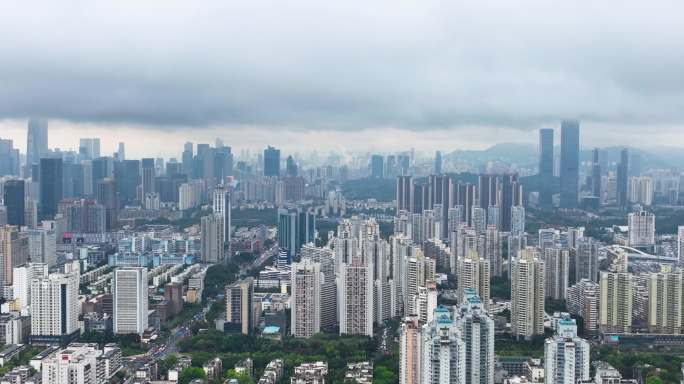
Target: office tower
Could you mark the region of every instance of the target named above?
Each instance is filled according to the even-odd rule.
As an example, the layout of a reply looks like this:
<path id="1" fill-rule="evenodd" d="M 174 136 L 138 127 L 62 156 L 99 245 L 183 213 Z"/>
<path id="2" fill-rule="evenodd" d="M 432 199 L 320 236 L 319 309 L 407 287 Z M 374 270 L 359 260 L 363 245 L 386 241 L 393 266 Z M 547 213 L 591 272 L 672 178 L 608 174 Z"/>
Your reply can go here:
<path id="1" fill-rule="evenodd" d="M 487 309 L 490 297 L 490 279 L 491 275 L 490 268 L 490 264 L 488 260 L 481 259 L 476 251 L 470 249 L 466 251 L 465 257 L 459 259 L 458 264 L 458 298 L 459 302 L 463 302 L 466 290 L 474 290 L 476 294 L 480 297 Z"/>
<path id="2" fill-rule="evenodd" d="M 289 155 L 286 159 L 286 175 L 289 177 L 297 177 L 298 175 L 298 167 L 292 155 Z"/>
<path id="3" fill-rule="evenodd" d="M 421 373 L 422 348 L 421 329 L 422 325 L 417 316 L 406 316 L 402 322 L 400 340 L 400 354 L 399 365 L 400 363 L 399 382 L 402 384 L 420 384 L 422 376 Z"/>
<path id="4" fill-rule="evenodd" d="M 93 160 L 100 157 L 100 138 L 81 138 L 79 144 L 79 153 L 83 159 L 89 160 Z"/>
<path id="5" fill-rule="evenodd" d="M 117 150 L 116 155 L 118 161 L 124 161 L 125 159 L 125 144 L 124 142 L 120 142 L 119 141 Z"/>
<path id="6" fill-rule="evenodd" d="M 628 219 L 629 237 L 628 242 L 630 247 L 653 247 L 655 244 L 655 214 L 643 210 L 638 212 L 633 212 L 628 214 Z"/>
<path id="7" fill-rule="evenodd" d="M 569 267 L 569 250 L 555 247 L 549 247 L 544 250 L 545 278 L 545 296 L 557 300 L 565 300 L 566 296 L 566 291 L 568 287 Z"/>
<path id="8" fill-rule="evenodd" d="M 81 189 L 83 194 L 81 195 L 91 197 L 93 194 L 93 165 L 91 160 L 82 160 L 80 166 L 81 164 L 81 170 L 82 174 L 80 179 L 82 183 Z"/>
<path id="9" fill-rule="evenodd" d="M 552 187 L 553 183 L 554 167 L 554 130 L 546 128 L 539 130 L 539 171 L 538 175 L 539 189 L 539 205 L 541 209 L 548 210 L 552 209 L 552 203 L 553 191 Z"/>
<path id="10" fill-rule="evenodd" d="M 225 239 L 224 241 L 225 231 L 223 226 L 224 221 L 222 216 L 215 213 L 201 217 L 200 227 L 201 258 L 203 262 L 210 263 L 221 263 L 225 258 Z"/>
<path id="11" fill-rule="evenodd" d="M 292 267 L 291 290 L 291 334 L 295 337 L 308 338 L 320 332 L 321 298 L 321 265 L 309 259 L 302 259 L 302 262 L 294 263 Z"/>
<path id="12" fill-rule="evenodd" d="M 92 179 L 91 177 L 93 195 L 97 195 L 97 184 L 104 179 L 113 177 L 114 164 L 112 158 L 106 157 L 99 157 L 91 161 L 92 167 Z"/>
<path id="13" fill-rule="evenodd" d="M 253 303 L 254 287 L 254 278 L 248 277 L 232 284 L 226 287 L 226 314 L 224 328 L 225 332 L 240 333 L 247 335 L 252 334 L 254 327 Z"/>
<path id="14" fill-rule="evenodd" d="M 20 175 L 20 156 L 19 149 L 14 147 L 13 140 L 0 138 L 0 176 L 8 175 L 12 175 L 16 176 Z"/>
<path id="15" fill-rule="evenodd" d="M 137 191 L 138 187 L 141 183 L 141 169 L 140 160 L 123 160 L 123 176 L 121 179 L 117 179 L 117 183 L 120 187 L 122 192 L 121 200 L 128 203 L 136 201 L 138 193 Z"/>
<path id="16" fill-rule="evenodd" d="M 115 270 L 112 282 L 113 304 L 113 329 L 115 334 L 142 334 L 148 326 L 148 277 L 147 268 L 143 267 L 120 267 Z"/>
<path id="17" fill-rule="evenodd" d="M 384 156 L 377 154 L 371 155 L 370 168 L 370 178 L 380 179 L 384 178 Z"/>
<path id="18" fill-rule="evenodd" d="M 273 176 L 278 177 L 280 174 L 280 150 L 270 146 L 269 146 L 263 151 L 264 167 L 264 176 Z"/>
<path id="19" fill-rule="evenodd" d="M 5 225 L 0 227 L 0 288 L 4 285 L 11 285 L 13 276 L 13 267 L 25 264 L 28 260 L 28 238 L 25 232 L 21 232 L 17 226 Z"/>
<path id="20" fill-rule="evenodd" d="M 412 176 L 397 176 L 396 185 L 396 208 L 397 212 L 402 211 L 413 212 L 413 191 L 414 189 Z"/>
<path id="21" fill-rule="evenodd" d="M 214 189 L 213 200 L 213 212 L 223 220 L 224 236 L 224 245 L 228 246 L 230 242 L 231 238 L 232 215 L 231 194 L 227 186 L 220 185 Z"/>
<path id="22" fill-rule="evenodd" d="M 474 205 L 472 215 L 472 223 L 471 227 L 478 233 L 483 232 L 486 228 L 487 224 L 486 219 L 486 213 L 485 209 L 475 206 Z"/>
<path id="23" fill-rule="evenodd" d="M 583 279 L 586 279 L 593 282 L 598 282 L 599 271 L 598 254 L 598 244 L 593 239 L 582 237 L 577 240 L 575 259 L 575 282 L 578 282 Z"/>
<path id="24" fill-rule="evenodd" d="M 494 384 L 495 358 L 495 327 L 494 322 L 488 315 L 484 305 L 474 290 L 466 289 L 464 296 L 464 300 L 460 308 L 459 326 L 461 330 L 465 346 L 466 364 L 466 384 Z"/>
<path id="25" fill-rule="evenodd" d="M 435 155 L 434 166 L 434 173 L 438 175 L 442 173 L 442 155 L 441 151 L 436 151 Z"/>
<path id="26" fill-rule="evenodd" d="M 307 211 L 298 208 L 296 209 L 278 209 L 278 229 L 277 234 L 279 247 L 287 251 L 289 255 L 290 260 L 299 254 L 302 245 L 314 241 L 315 237 L 315 213 Z"/>
<path id="27" fill-rule="evenodd" d="M 46 157 L 48 153 L 48 124 L 47 120 L 37 119 L 30 119 L 28 122 L 27 143 L 26 158 L 27 170 L 31 170 L 33 165 L 39 163 L 41 158 Z"/>
<path id="28" fill-rule="evenodd" d="M 105 219 L 106 231 L 112 231 L 118 228 L 118 215 L 119 199 L 116 190 L 116 181 L 109 178 L 105 178 L 97 183 L 96 190 L 96 194 L 97 202 L 102 205 L 105 211 Z"/>
<path id="29" fill-rule="evenodd" d="M 30 309 L 31 321 L 31 344 L 65 343 L 72 340 L 80 334 L 80 330 L 78 320 L 80 305 L 78 298 L 79 280 L 79 272 L 70 272 L 66 273 L 52 273 L 46 276 L 31 279 L 31 305 Z"/>
<path id="30" fill-rule="evenodd" d="M 579 182 L 579 156 L 580 148 L 579 139 L 580 133 L 578 121 L 570 120 L 564 120 L 561 124 L 561 147 L 560 170 L 560 208 L 576 208 L 578 204 Z"/>
<path id="31" fill-rule="evenodd" d="M 681 226 L 678 226 L 677 249 L 678 258 L 679 262 L 677 263 L 681 266 L 684 266 L 684 225 L 679 225 Z"/>
<path id="32" fill-rule="evenodd" d="M 13 272 L 12 292 L 16 308 L 18 308 L 23 315 L 28 315 L 31 303 L 31 283 L 34 278 L 45 278 L 48 274 L 48 268 L 47 264 L 39 263 L 28 263 L 23 265 L 14 267 Z"/>
<path id="33" fill-rule="evenodd" d="M 525 233 L 525 208 L 522 206 L 514 206 L 511 210 L 511 225 L 510 232 L 513 234 L 521 235 Z"/>
<path id="34" fill-rule="evenodd" d="M 447 383 L 451 384 L 466 383 L 466 347 L 460 330 L 450 311 L 443 306 L 439 306 L 435 311 L 433 322 L 424 326 L 421 333 L 422 343 L 420 348 L 422 353 L 420 373 L 422 377 L 421 384 L 438 384 Z"/>
<path id="35" fill-rule="evenodd" d="M 340 334 L 360 335 L 373 336 L 374 309 L 374 289 L 372 275 L 373 267 L 372 263 L 364 263 L 360 261 L 353 261 L 348 264 L 342 264 L 338 276 L 338 304 L 340 328 Z"/>
<path id="36" fill-rule="evenodd" d="M 601 199 L 602 198 L 601 187 L 601 167 L 599 155 L 599 149 L 595 148 L 592 153 L 592 162 L 591 185 L 592 195 Z"/>
<path id="37" fill-rule="evenodd" d="M 507 232 L 511 230 L 512 216 L 512 209 L 516 206 L 522 206 L 522 184 L 519 183 L 517 174 L 507 174 L 502 176 L 501 197 L 499 207 L 500 205 L 500 210 L 501 224 L 500 229 Z"/>
<path id="38" fill-rule="evenodd" d="M 7 224 L 11 225 L 20 226 L 24 225 L 25 199 L 25 187 L 24 180 L 8 180 L 4 182 L 4 205 L 7 210 Z"/>
<path id="39" fill-rule="evenodd" d="M 31 229 L 27 231 L 28 241 L 28 258 L 31 262 L 38 263 L 45 263 L 49 268 L 57 264 L 56 246 L 57 240 L 55 230 L 48 228 L 39 228 L 37 229 Z"/>
<path id="40" fill-rule="evenodd" d="M 154 180 L 156 172 L 155 167 L 154 158 L 143 158 L 141 162 L 142 170 L 142 196 L 145 196 L 149 193 L 155 193 L 155 185 Z"/>
<path id="41" fill-rule="evenodd" d="M 184 145 L 184 149 L 182 153 L 182 168 L 183 172 L 190 177 L 194 177 L 194 171 L 193 173 L 194 168 L 193 159 L 194 155 L 193 150 L 193 143 L 187 141 Z"/>
<path id="42" fill-rule="evenodd" d="M 337 291 L 335 267 L 335 262 L 333 250 L 327 247 L 322 248 L 318 248 L 311 244 L 304 244 L 301 250 L 301 259 L 310 259 L 312 262 L 320 264 L 320 271 L 322 275 L 320 283 L 321 284 L 320 293 L 320 324 L 321 328 L 330 328 L 337 325 Z"/>
<path id="43" fill-rule="evenodd" d="M 617 168 L 617 202 L 618 206 L 624 210 L 626 210 L 629 204 L 628 199 L 629 155 L 628 149 L 625 148 L 621 150 L 620 158 L 620 162 Z"/>
<path id="44" fill-rule="evenodd" d="M 647 316 L 649 332 L 663 334 L 681 334 L 684 325 L 682 317 L 683 313 L 684 289 L 684 279 L 681 271 L 675 272 L 666 272 L 652 273 L 648 275 L 648 314 Z"/>
<path id="45" fill-rule="evenodd" d="M 511 277 L 511 325 L 513 335 L 529 340 L 536 335 L 544 334 L 545 266 L 543 261 L 539 259 L 538 251 L 532 247 L 527 247 L 521 251 L 517 259 L 512 260 Z"/>
<path id="46" fill-rule="evenodd" d="M 558 321 L 556 335 L 546 340 L 544 348 L 544 382 L 551 384 L 573 384 L 586 381 L 590 378 L 590 344 L 585 340 L 577 336 L 577 328 L 576 321 L 568 316 L 565 316 Z"/>
<path id="47" fill-rule="evenodd" d="M 0 226 L 7 225 L 7 209 L 4 205 L 0 205 Z"/>
<path id="48" fill-rule="evenodd" d="M 40 161 L 40 217 L 43 219 L 51 219 L 57 212 L 57 206 L 63 197 L 62 166 L 62 159 L 58 158 L 42 158 Z"/>
<path id="49" fill-rule="evenodd" d="M 602 272 L 600 280 L 599 317 L 599 327 L 602 333 L 629 333 L 632 329 L 634 293 L 635 284 L 634 277 L 631 273 L 624 273 Z"/>

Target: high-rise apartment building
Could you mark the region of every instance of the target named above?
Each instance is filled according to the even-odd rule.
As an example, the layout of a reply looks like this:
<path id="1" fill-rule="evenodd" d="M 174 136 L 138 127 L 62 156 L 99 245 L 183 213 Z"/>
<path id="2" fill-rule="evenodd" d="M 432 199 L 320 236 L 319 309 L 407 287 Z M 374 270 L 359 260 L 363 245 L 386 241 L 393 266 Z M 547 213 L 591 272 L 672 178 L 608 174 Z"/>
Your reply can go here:
<path id="1" fill-rule="evenodd" d="M 546 340 L 544 350 L 544 382 L 552 384 L 573 384 L 585 381 L 589 379 L 590 369 L 590 344 L 585 340 L 577 336 L 577 328 L 575 320 L 567 316 L 559 319 L 556 335 Z"/>
<path id="2" fill-rule="evenodd" d="M 600 158 L 600 153 L 598 148 L 595 148 L 592 153 L 592 160 L 591 183 L 591 187 L 592 195 L 600 200 L 601 200 L 602 196 L 602 172 Z"/>
<path id="3" fill-rule="evenodd" d="M 545 278 L 545 293 L 546 297 L 556 300 L 566 300 L 566 291 L 568 287 L 569 269 L 570 265 L 569 264 L 570 255 L 568 250 L 555 247 L 549 247 L 544 250 Z"/>
<path id="4" fill-rule="evenodd" d="M 214 188 L 213 201 L 213 213 L 218 215 L 223 220 L 224 236 L 224 245 L 228 246 L 230 242 L 232 233 L 231 232 L 232 209 L 231 198 L 231 193 L 227 186 L 222 185 Z"/>
<path id="5" fill-rule="evenodd" d="M 528 247 L 520 251 L 518 259 L 512 259 L 511 276 L 511 320 L 512 332 L 515 336 L 530 339 L 536 335 L 544 334 L 544 319 L 545 281 L 545 266 L 543 261 L 539 259 L 538 250 L 532 247 Z"/>
<path id="6" fill-rule="evenodd" d="M 341 268 L 338 275 L 338 304 L 340 328 L 340 334 L 363 335 L 372 336 L 373 332 L 374 312 L 374 290 L 372 274 L 373 268 L 372 263 L 364 263 L 360 261 L 354 261 L 348 264 L 342 264 Z"/>
<path id="7" fill-rule="evenodd" d="M 422 353 L 420 373 L 422 384 L 461 383 L 466 383 L 466 348 L 461 331 L 451 312 L 447 308 L 440 306 L 435 311 L 433 322 L 424 326 L 422 330 L 422 344 L 420 348 Z"/>
<path id="8" fill-rule="evenodd" d="M 224 330 L 228 332 L 239 333 L 247 335 L 252 334 L 255 326 L 254 321 L 253 294 L 254 296 L 254 279 L 250 277 L 234 283 L 226 287 L 226 314 L 224 326 Z"/>
<path id="9" fill-rule="evenodd" d="M 481 299 L 486 309 L 488 307 L 490 296 L 490 278 L 491 280 L 490 264 L 488 260 L 482 259 L 476 251 L 469 249 L 463 258 L 459 259 L 458 266 L 458 297 L 459 301 L 463 302 L 466 292 L 473 290 Z"/>
<path id="10" fill-rule="evenodd" d="M 647 319 L 649 332 L 664 334 L 678 334 L 682 333 L 684 325 L 683 320 L 684 308 L 681 307 L 684 305 L 684 276 L 682 271 L 670 272 L 651 273 L 648 277 L 648 312 Z"/>
<path id="11" fill-rule="evenodd" d="M 629 333 L 632 329 L 634 297 L 634 291 L 635 287 L 634 276 L 630 273 L 624 273 L 602 272 L 600 277 L 599 318 L 599 327 L 602 332 L 607 333 Z"/>
<path id="12" fill-rule="evenodd" d="M 200 227 L 200 231 L 201 257 L 204 262 L 211 263 L 217 263 L 222 262 L 225 258 L 224 235 L 225 237 L 224 224 L 224 219 L 220 214 L 212 213 L 201 218 Z"/>
<path id="13" fill-rule="evenodd" d="M 29 249 L 27 233 L 21 231 L 15 226 L 5 225 L 0 227 L 0 288 L 4 285 L 12 285 L 13 273 L 13 268 L 25 264 L 28 260 Z"/>
<path id="14" fill-rule="evenodd" d="M 567 289 L 567 307 L 570 314 L 581 317 L 584 321 L 584 329 L 587 333 L 594 334 L 598 331 L 599 319 L 599 301 L 600 291 L 599 284 L 586 279 L 583 279 Z"/>
<path id="15" fill-rule="evenodd" d="M 422 325 L 417 316 L 409 316 L 404 318 L 401 329 L 400 344 L 400 357 L 399 366 L 400 364 L 399 381 L 402 384 L 420 384 L 422 377 L 421 371 L 422 363 L 422 346 L 421 329 Z"/>
<path id="16" fill-rule="evenodd" d="M 115 334 L 142 334 L 148 326 L 148 279 L 147 268 L 143 267 L 120 267 L 115 270 L 112 282 L 113 304 L 113 329 Z"/>
<path id="17" fill-rule="evenodd" d="M 31 342 L 38 344 L 49 344 L 56 343 L 63 344 L 78 336 L 80 332 L 78 318 L 81 304 L 78 299 L 79 279 L 78 271 L 64 273 L 52 273 L 46 276 L 31 279 L 31 304 L 30 308 L 31 322 Z"/>
<path id="18" fill-rule="evenodd" d="M 396 183 L 396 204 L 397 212 L 402 210 L 409 212 L 413 212 L 413 195 L 414 189 L 413 180 L 412 176 L 397 176 Z"/>
<path id="19" fill-rule="evenodd" d="M 320 332 L 321 298 L 321 264 L 306 258 L 292 265 L 291 290 L 291 334 L 295 337 L 308 338 Z"/>
<path id="20" fill-rule="evenodd" d="M 495 327 L 494 322 L 489 316 L 482 302 L 473 289 L 467 289 L 460 309 L 459 324 L 465 346 L 466 374 L 465 384 L 494 384 L 495 360 Z"/>
<path id="21" fill-rule="evenodd" d="M 598 252 L 598 246 L 597 242 L 590 238 L 586 237 L 581 237 L 576 241 L 575 266 L 575 282 L 580 282 L 583 278 L 593 282 L 598 282 L 599 273 Z"/>
<path id="22" fill-rule="evenodd" d="M 620 162 L 617 168 L 617 202 L 618 206 L 622 209 L 627 209 L 629 204 L 628 197 L 628 188 L 629 166 L 629 150 L 625 148 L 621 150 L 620 158 Z"/>
<path id="23" fill-rule="evenodd" d="M 578 205 L 579 183 L 579 171 L 580 135 L 579 122 L 572 120 L 564 120 L 561 124 L 561 138 L 560 179 L 560 208 L 576 208 Z"/>
<path id="24" fill-rule="evenodd" d="M 370 170 L 370 174 L 371 178 L 380 179 L 384 178 L 384 156 L 377 154 L 371 155 Z"/>
<path id="25" fill-rule="evenodd" d="M 652 212 L 643 211 L 629 213 L 628 217 L 629 239 L 629 245 L 633 247 L 643 247 L 647 248 L 655 245 L 655 216 Z"/>

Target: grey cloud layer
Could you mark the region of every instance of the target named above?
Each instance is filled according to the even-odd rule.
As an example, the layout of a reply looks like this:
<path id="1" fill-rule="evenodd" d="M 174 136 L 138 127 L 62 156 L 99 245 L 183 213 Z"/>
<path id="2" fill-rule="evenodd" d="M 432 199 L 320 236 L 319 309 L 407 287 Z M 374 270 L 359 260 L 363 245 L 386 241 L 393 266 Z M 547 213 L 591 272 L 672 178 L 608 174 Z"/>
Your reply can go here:
<path id="1" fill-rule="evenodd" d="M 242 1 L 201 1 L 99 2 L 71 1 L 6 4 L 0 16 L 0 118 L 19 118 L 38 115 L 75 121 L 135 123 L 153 127 L 251 124 L 260 126 L 341 129 L 360 129 L 383 126 L 411 129 L 444 128 L 475 125 L 536 128 L 540 123 L 569 116 L 605 124 L 645 123 L 680 124 L 684 119 L 684 27 L 681 22 L 684 6 L 680 1 L 641 2 L 457 1 Z"/>

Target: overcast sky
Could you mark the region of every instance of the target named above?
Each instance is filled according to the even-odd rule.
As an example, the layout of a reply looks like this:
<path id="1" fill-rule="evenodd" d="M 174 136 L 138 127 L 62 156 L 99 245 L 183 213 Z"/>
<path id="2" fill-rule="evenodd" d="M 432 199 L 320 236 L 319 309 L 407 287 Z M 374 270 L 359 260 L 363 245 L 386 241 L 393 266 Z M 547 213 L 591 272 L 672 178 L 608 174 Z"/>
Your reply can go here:
<path id="1" fill-rule="evenodd" d="M 450 150 L 462 148 L 479 148 L 501 141 L 535 141 L 537 128 L 558 125 L 561 118 L 581 119 L 583 143 L 593 145 L 625 144 L 684 145 L 684 4 L 680 1 L 396 1 L 224 1 L 164 1 L 22 1 L 4 5 L 0 17 L 0 137 L 12 137 L 24 151 L 26 117 L 43 116 L 51 119 L 50 145 L 75 149 L 79 136 L 102 136 L 104 152 L 113 149 L 118 141 L 125 141 L 131 154 L 176 155 L 185 140 L 212 142 L 216 136 L 237 147 L 260 148 L 270 143 L 289 150 L 330 149 L 388 150 L 409 148 Z"/>

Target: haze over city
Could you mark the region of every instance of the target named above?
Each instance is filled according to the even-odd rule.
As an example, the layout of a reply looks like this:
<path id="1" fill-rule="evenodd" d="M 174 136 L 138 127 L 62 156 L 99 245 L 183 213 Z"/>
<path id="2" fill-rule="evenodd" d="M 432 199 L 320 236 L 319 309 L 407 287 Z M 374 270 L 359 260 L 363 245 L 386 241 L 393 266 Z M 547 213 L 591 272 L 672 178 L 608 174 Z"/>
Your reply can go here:
<path id="1" fill-rule="evenodd" d="M 2 4 L 0 24 L 0 384 L 684 384 L 684 26 L 682 1 L 406 1 L 103 1 L 59 0 Z"/>

